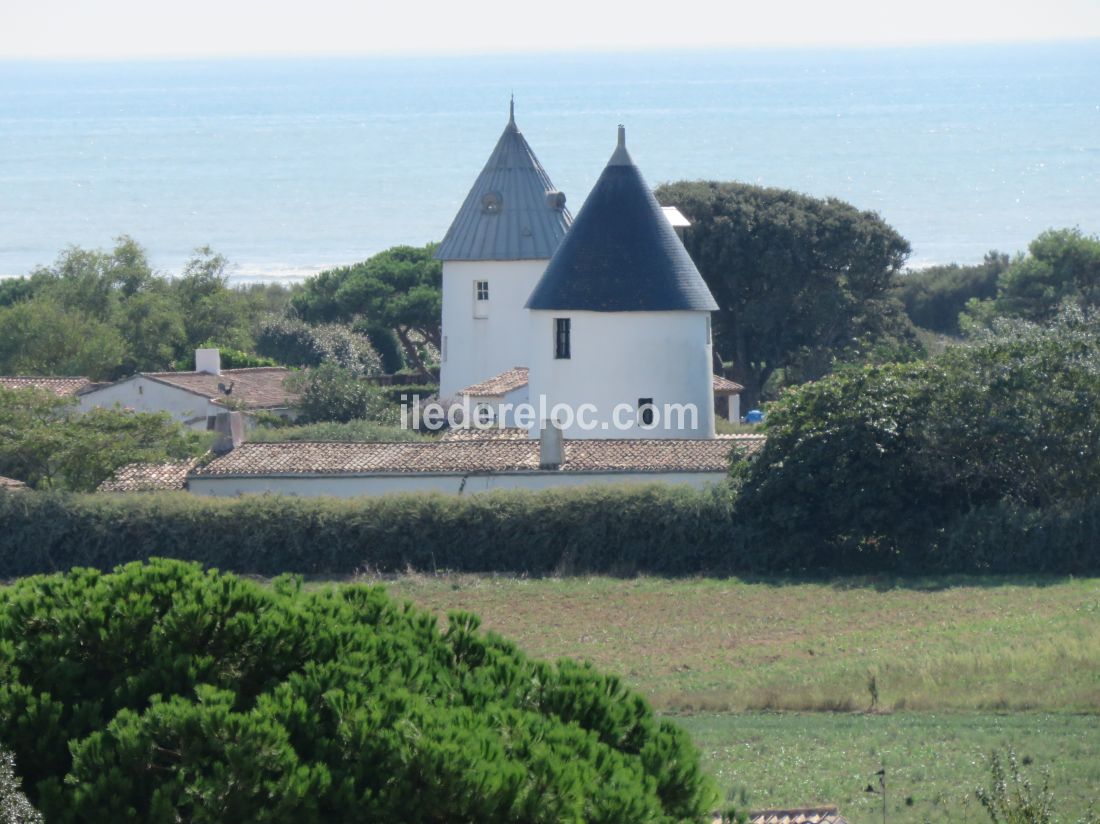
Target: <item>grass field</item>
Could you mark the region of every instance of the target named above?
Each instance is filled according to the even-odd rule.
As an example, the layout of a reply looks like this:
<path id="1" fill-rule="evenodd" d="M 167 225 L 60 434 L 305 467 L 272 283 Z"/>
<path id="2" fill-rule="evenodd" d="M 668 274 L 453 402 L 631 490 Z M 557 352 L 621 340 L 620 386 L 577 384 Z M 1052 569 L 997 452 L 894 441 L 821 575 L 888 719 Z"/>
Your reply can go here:
<path id="1" fill-rule="evenodd" d="M 1014 747 L 1021 757 L 1051 771 L 1062 821 L 1073 823 L 1100 794 L 1100 580 L 842 580 L 826 583 L 586 578 L 556 579 L 411 575 L 383 581 L 391 593 L 441 614 L 458 608 L 481 614 L 484 626 L 514 640 L 535 657 L 581 657 L 619 674 L 690 731 L 721 786 L 740 807 L 837 802 L 853 824 L 880 822 L 880 800 L 863 792 L 872 772 L 886 765 L 890 823 L 989 821 L 973 799 L 974 786 L 987 781 L 989 750 Z M 872 674 L 879 694 L 876 711 L 868 712 Z"/>

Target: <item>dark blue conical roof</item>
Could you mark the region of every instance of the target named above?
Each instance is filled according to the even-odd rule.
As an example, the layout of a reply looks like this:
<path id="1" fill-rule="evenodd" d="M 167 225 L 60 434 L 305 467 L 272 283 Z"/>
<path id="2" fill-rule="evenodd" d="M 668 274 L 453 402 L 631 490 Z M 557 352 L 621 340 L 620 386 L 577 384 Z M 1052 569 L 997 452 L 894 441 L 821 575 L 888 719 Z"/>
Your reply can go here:
<path id="1" fill-rule="evenodd" d="M 625 147 L 625 130 L 620 126 L 618 146 L 525 305 L 531 310 L 650 311 L 715 311 L 718 307 L 708 288 Z"/>

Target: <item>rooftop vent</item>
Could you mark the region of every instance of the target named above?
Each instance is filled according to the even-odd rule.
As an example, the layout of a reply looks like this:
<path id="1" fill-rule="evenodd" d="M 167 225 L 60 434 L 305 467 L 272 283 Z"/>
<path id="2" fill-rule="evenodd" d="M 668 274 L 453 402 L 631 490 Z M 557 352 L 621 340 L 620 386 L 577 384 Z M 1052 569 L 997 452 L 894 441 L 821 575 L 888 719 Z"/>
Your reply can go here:
<path id="1" fill-rule="evenodd" d="M 560 211 L 564 210 L 566 202 L 566 197 L 565 193 L 558 190 L 551 190 L 547 192 L 546 198 L 548 206 L 555 211 Z"/>

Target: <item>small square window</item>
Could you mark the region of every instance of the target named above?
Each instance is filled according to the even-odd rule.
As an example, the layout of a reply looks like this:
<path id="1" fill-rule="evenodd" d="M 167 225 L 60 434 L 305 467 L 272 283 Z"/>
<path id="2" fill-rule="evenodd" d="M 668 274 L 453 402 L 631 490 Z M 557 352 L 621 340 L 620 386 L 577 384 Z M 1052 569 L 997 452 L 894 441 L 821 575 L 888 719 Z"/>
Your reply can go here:
<path id="1" fill-rule="evenodd" d="M 648 427 L 653 426 L 655 417 L 653 398 L 638 398 L 639 423 L 643 426 Z"/>
<path id="2" fill-rule="evenodd" d="M 480 280 L 475 282 L 476 298 L 479 301 L 489 301 L 489 282 L 486 280 Z"/>
<path id="3" fill-rule="evenodd" d="M 555 336 L 554 345 L 555 359 L 571 359 L 571 320 L 568 318 L 555 318 Z"/>

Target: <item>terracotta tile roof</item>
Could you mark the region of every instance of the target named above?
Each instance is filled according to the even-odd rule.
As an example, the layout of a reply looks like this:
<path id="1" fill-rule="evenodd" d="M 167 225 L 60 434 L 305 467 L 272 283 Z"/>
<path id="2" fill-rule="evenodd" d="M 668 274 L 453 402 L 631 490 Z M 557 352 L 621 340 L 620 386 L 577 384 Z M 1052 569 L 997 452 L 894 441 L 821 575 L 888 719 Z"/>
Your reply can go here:
<path id="1" fill-rule="evenodd" d="M 157 464 L 135 463 L 124 466 L 98 487 L 98 492 L 140 492 L 184 489 L 187 476 L 197 466 L 198 458 L 186 461 Z"/>
<path id="2" fill-rule="evenodd" d="M 743 391 L 744 387 L 737 383 L 722 376 L 713 375 L 713 390 L 716 395 L 722 395 L 737 394 Z"/>
<path id="3" fill-rule="evenodd" d="M 0 489 L 21 489 L 26 488 L 26 484 L 24 482 L 14 479 L 0 476 Z"/>
<path id="4" fill-rule="evenodd" d="M 220 476 L 331 475 L 385 473 L 468 473 L 534 471 L 539 469 L 539 442 L 532 439 L 500 439 L 423 443 L 247 443 L 195 470 L 192 477 Z M 702 440 L 649 439 L 567 440 L 564 445 L 566 461 L 559 471 L 724 472 L 728 468 L 730 452 L 737 447 L 756 449 L 763 440 L 760 436 L 741 436 L 739 443 L 730 437 Z"/>
<path id="5" fill-rule="evenodd" d="M 178 387 L 218 402 L 224 401 L 225 396 L 218 387 L 219 383 L 232 386 L 231 397 L 248 409 L 283 408 L 294 404 L 299 396 L 287 390 L 284 383 L 293 372 L 285 367 L 257 367 L 222 370 L 220 375 L 198 372 L 172 372 L 142 373 L 145 377 Z"/>
<path id="6" fill-rule="evenodd" d="M 463 441 L 518 440 L 529 440 L 528 430 L 516 427 L 503 427 L 493 426 L 488 428 L 462 427 L 448 430 L 441 435 L 440 440 L 444 442 Z"/>
<path id="7" fill-rule="evenodd" d="M 821 806 L 806 808 L 764 810 L 749 813 L 749 824 L 847 824 L 846 819 L 841 816 L 836 806 Z"/>
<path id="8" fill-rule="evenodd" d="M 49 390 L 60 396 L 72 396 L 93 383 L 86 377 L 48 377 L 26 376 L 0 376 L 0 387 L 11 390 L 32 387 Z"/>
<path id="9" fill-rule="evenodd" d="M 529 371 L 527 367 L 518 366 L 498 375 L 460 390 L 457 394 L 479 397 L 502 397 L 510 392 L 528 385 Z"/>
<path id="10" fill-rule="evenodd" d="M 526 367 L 513 367 L 512 369 L 481 382 L 459 390 L 458 395 L 468 395 L 476 397 L 502 397 L 512 391 L 528 384 L 530 370 Z M 741 385 L 720 375 L 713 375 L 712 380 L 714 394 L 725 395 L 740 393 L 745 388 Z"/>

